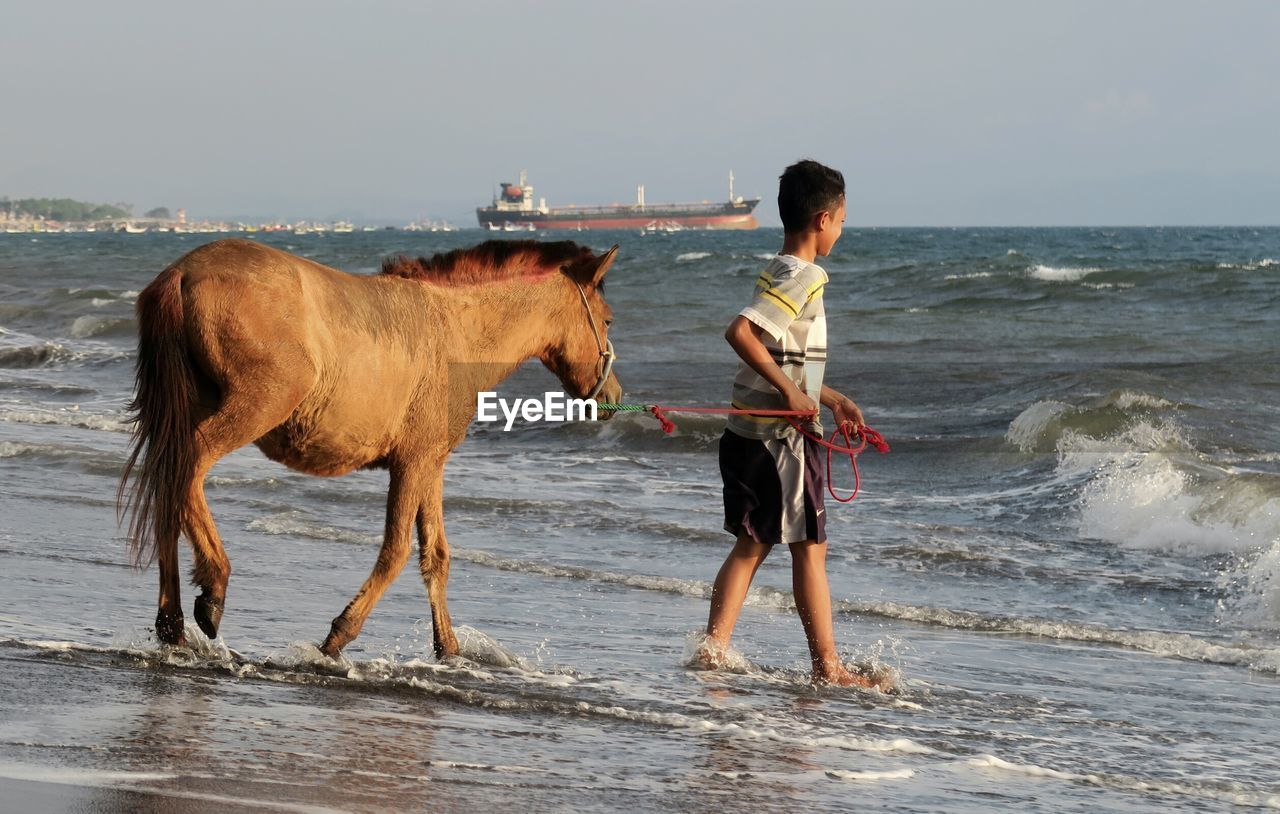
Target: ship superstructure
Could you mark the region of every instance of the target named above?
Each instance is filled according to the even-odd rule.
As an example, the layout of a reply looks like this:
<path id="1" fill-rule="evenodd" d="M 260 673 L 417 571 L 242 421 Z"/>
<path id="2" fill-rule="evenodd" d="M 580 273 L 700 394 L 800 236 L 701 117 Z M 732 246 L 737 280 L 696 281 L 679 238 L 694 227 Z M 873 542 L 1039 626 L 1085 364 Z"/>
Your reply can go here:
<path id="1" fill-rule="evenodd" d="M 535 200 L 533 187 L 528 183 L 526 172 L 520 171 L 518 183 L 503 183 L 491 206 L 476 209 L 480 227 L 508 231 L 551 229 L 577 230 L 622 228 L 661 229 L 702 228 L 715 229 L 753 229 L 759 225 L 752 213 L 761 198 L 746 199 L 733 193 L 733 173 L 729 173 L 729 199 L 723 202 L 647 204 L 644 186 L 637 186 L 636 203 L 601 206 L 578 206 L 548 207 L 545 198 Z"/>

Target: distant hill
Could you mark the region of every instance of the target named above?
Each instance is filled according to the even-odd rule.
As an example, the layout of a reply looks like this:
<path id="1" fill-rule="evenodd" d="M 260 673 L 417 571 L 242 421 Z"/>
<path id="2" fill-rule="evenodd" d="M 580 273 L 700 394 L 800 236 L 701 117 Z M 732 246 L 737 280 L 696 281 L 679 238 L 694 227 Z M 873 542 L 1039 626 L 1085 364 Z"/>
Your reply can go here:
<path id="1" fill-rule="evenodd" d="M 104 220 L 131 217 L 130 206 L 126 204 L 109 205 L 88 203 L 64 198 L 55 199 L 47 198 L 8 200 L 8 198 L 0 198 L 0 210 L 7 211 L 10 218 L 41 217 L 56 221 L 83 221 Z"/>

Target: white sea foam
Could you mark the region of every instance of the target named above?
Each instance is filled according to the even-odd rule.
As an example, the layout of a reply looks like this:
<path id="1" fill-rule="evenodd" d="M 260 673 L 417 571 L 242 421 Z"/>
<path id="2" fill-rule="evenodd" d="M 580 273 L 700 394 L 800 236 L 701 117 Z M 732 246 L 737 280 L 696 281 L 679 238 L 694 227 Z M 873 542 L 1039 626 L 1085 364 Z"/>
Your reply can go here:
<path id="1" fill-rule="evenodd" d="M 676 258 L 677 262 L 689 262 L 704 259 L 711 256 L 711 252 L 687 252 L 678 255 Z"/>
<path id="2" fill-rule="evenodd" d="M 1030 764 L 1018 764 L 1010 762 L 989 754 L 984 754 L 966 761 L 968 765 L 984 768 L 989 768 L 1021 774 L 1034 777 L 1046 777 L 1064 780 L 1073 780 L 1083 778 L 1083 775 L 1060 771 Z"/>
<path id="3" fill-rule="evenodd" d="M 1268 473 L 1238 471 L 1207 460 L 1195 448 L 1173 414 L 1180 405 L 1150 394 L 1127 390 L 1114 392 L 1093 409 L 1099 417 L 1109 410 L 1135 414 L 1122 428 L 1100 438 L 1065 425 L 1067 421 L 1089 419 L 1088 410 L 1055 401 L 1039 401 L 1013 419 L 1005 439 L 1026 452 L 1044 448 L 1047 441 L 1053 441 L 1058 455 L 1057 478 L 1081 482 L 1078 528 L 1082 536 L 1129 547 L 1175 551 L 1191 555 L 1233 555 L 1234 562 L 1218 574 L 1218 584 L 1228 595 L 1222 610 L 1240 617 L 1251 627 L 1280 628 L 1280 479 Z M 1268 671 L 1276 668 L 1275 653 L 1250 660 L 1249 666 Z M 1214 650 L 1207 660 L 1218 660 L 1222 652 Z"/>
<path id="4" fill-rule="evenodd" d="M 1280 538 L 1273 543 L 1241 556 L 1234 565 L 1219 575 L 1218 586 L 1228 592 L 1231 598 L 1222 608 L 1224 614 L 1229 611 L 1239 617 L 1247 625 L 1263 628 L 1280 629 Z"/>
<path id="5" fill-rule="evenodd" d="M 1245 270 L 1252 271 L 1276 266 L 1280 264 L 1280 260 L 1269 258 L 1264 258 L 1257 261 L 1251 261 L 1243 263 L 1233 263 L 1221 262 L 1217 264 L 1217 268 L 1222 269 Z"/>
<path id="6" fill-rule="evenodd" d="M 1160 397 L 1141 392 L 1128 390 L 1122 390 L 1109 396 L 1106 402 L 1123 410 L 1129 410 L 1135 408 L 1162 409 L 1175 408 L 1176 404 Z"/>
<path id="7" fill-rule="evenodd" d="M 992 276 L 992 272 L 987 272 L 976 272 L 961 274 L 951 274 L 944 276 L 944 280 L 975 279 L 988 278 Z"/>
<path id="8" fill-rule="evenodd" d="M 115 432 L 131 432 L 132 425 L 120 414 L 92 414 L 79 412 L 78 405 L 60 410 L 0 410 L 0 421 L 19 423 L 69 426 L 82 428 Z"/>
<path id="9" fill-rule="evenodd" d="M 72 785 L 93 787 L 116 786 L 176 779 L 179 775 L 165 772 L 119 771 L 43 766 L 5 762 L 0 762 L 0 777 L 19 780 L 66 785 Z"/>
<path id="10" fill-rule="evenodd" d="M 125 319 L 98 315 L 82 315 L 74 320 L 70 329 L 71 336 L 80 339 L 91 338 L 110 331 L 129 322 Z"/>
<path id="11" fill-rule="evenodd" d="M 686 636 L 682 663 L 687 667 L 714 669 L 720 671 L 742 674 L 751 673 L 752 665 L 741 653 L 731 646 L 722 646 L 711 640 L 705 632 L 695 631 Z"/>
<path id="12" fill-rule="evenodd" d="M 503 668 L 514 668 L 526 671 L 533 671 L 533 667 L 524 659 L 489 635 L 469 626 L 461 625 L 454 628 L 459 645 L 459 653 L 462 657 L 478 663 Z"/>
<path id="13" fill-rule="evenodd" d="M 1078 281 L 1089 275 L 1102 271 L 1099 267 L 1056 267 L 1044 265 L 1036 265 L 1028 270 L 1028 276 L 1034 279 L 1051 282 L 1073 282 Z"/>
<path id="14" fill-rule="evenodd" d="M 861 614 L 967 630 L 1016 633 L 1054 639 L 1085 642 L 1123 647 L 1165 657 L 1244 667 L 1261 672 L 1280 673 L 1280 648 L 1262 648 L 1245 645 L 1215 643 L 1184 634 L 1137 630 L 1117 630 L 1102 626 L 1043 619 L 988 615 L 937 607 L 891 602 L 865 602 L 837 599 L 832 603 L 838 613 Z M 711 584 L 692 580 L 634 574 L 624 574 L 500 558 L 486 552 L 454 550 L 454 556 L 475 563 L 506 570 L 624 585 L 635 588 L 706 598 L 710 595 Z M 795 610 L 794 596 L 789 592 L 758 585 L 750 589 L 745 604 L 779 610 Z"/>
<path id="15" fill-rule="evenodd" d="M 1010 762 L 988 753 L 963 761 L 961 765 L 1022 775 L 1027 777 L 1046 778 L 1120 790 L 1167 796 L 1200 798 L 1235 805 L 1280 809 L 1280 794 L 1264 791 L 1233 781 L 1206 782 L 1157 780 L 1121 775 L 1098 773 L 1080 773 L 1053 769 L 1032 764 Z"/>
<path id="16" fill-rule="evenodd" d="M 1280 674 L 1280 649 L 1230 643 L 1218 643 L 1185 634 L 1156 631 L 1114 629 L 1103 626 L 1046 619 L 985 614 L 931 606 L 882 601 L 874 602 L 834 599 L 833 606 L 838 613 L 866 615 L 956 629 L 1017 634 L 1122 647 L 1159 656 L 1242 667 L 1261 672 Z M 502 557 L 480 550 L 454 548 L 453 559 L 506 571 L 624 586 L 636 589 L 707 599 L 712 589 L 709 582 L 671 577 L 623 573 Z M 251 522 L 251 527 L 271 533 L 303 534 L 316 537 L 375 545 L 378 537 L 309 524 L 294 518 L 277 517 Z M 757 584 L 748 591 L 746 605 L 791 612 L 796 607 L 792 593 Z"/>
<path id="17" fill-rule="evenodd" d="M 1006 441 L 1024 452 L 1034 451 L 1051 424 L 1062 415 L 1073 410 L 1072 406 L 1058 401 L 1049 400 L 1037 402 L 1025 409 L 1011 423 L 1006 433 Z"/>
<path id="18" fill-rule="evenodd" d="M 1280 500 L 1273 477 L 1234 473 L 1200 460 L 1182 429 L 1171 420 L 1156 422 L 1143 420 L 1101 440 L 1067 429 L 1058 440 L 1059 474 L 1085 474 L 1088 478 L 1080 497 L 1080 531 L 1085 536 L 1130 546 L 1205 554 L 1254 552 L 1280 539 Z M 1134 395 L 1125 407 L 1168 407 L 1171 403 L 1154 397 Z"/>
<path id="19" fill-rule="evenodd" d="M 835 779 L 864 782 L 872 782 L 886 780 L 908 779 L 914 776 L 914 770 L 909 768 L 879 771 L 863 771 L 829 770 L 825 772 L 826 776 Z"/>
<path id="20" fill-rule="evenodd" d="M 445 663 L 426 673 L 414 665 L 391 665 L 387 661 L 353 662 L 344 656 L 335 661 L 322 655 L 313 644 L 300 642 L 260 663 L 242 661 L 224 649 L 225 658 L 216 658 L 217 648 L 203 652 L 192 636 L 199 631 L 189 625 L 186 632 L 196 649 L 139 647 L 132 642 L 122 650 L 132 655 L 143 655 L 179 666 L 193 666 L 211 662 L 221 669 L 236 667 L 235 674 L 263 680 L 283 682 L 312 681 L 317 673 L 352 682 L 406 686 L 463 703 L 514 712 L 540 711 L 566 715 L 617 720 L 700 734 L 773 742 L 809 748 L 823 747 L 862 752 L 919 754 L 933 754 L 936 750 L 907 738 L 881 738 L 823 732 L 809 727 L 782 727 L 767 720 L 743 723 L 709 719 L 703 713 L 656 709 L 650 702 L 637 699 L 622 699 L 618 702 L 603 702 L 579 695 L 500 693 L 490 673 Z M 30 646 L 106 651 L 63 642 L 23 643 Z M 457 681 L 463 676 L 478 680 L 469 684 Z"/>
<path id="21" fill-rule="evenodd" d="M 0 459 L 7 458 L 18 457 L 29 454 L 33 452 L 44 452 L 47 448 L 41 445 L 13 442 L 0 442 Z"/>

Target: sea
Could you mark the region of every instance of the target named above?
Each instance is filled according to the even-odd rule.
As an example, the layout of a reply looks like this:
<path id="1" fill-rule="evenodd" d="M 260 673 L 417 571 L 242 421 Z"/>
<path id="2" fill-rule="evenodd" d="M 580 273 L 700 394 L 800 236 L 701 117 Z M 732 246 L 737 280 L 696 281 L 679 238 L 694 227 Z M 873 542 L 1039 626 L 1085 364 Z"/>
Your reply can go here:
<path id="1" fill-rule="evenodd" d="M 596 422 L 476 424 L 446 466 L 445 522 L 454 554 L 449 596 L 463 655 L 441 662 L 433 656 L 427 595 L 413 566 L 394 583 L 340 663 L 322 659 L 315 646 L 374 565 L 382 528 L 388 475 L 370 470 L 327 480 L 288 471 L 249 446 L 216 465 L 206 490 L 234 569 L 219 639 L 207 641 L 190 622 L 194 588 L 184 588 L 191 648 L 160 647 L 154 636 L 157 571 L 132 568 L 116 508 L 117 481 L 128 451 L 138 292 L 164 267 L 211 236 L 170 234 L 0 234 L 0 790 L 24 811 L 799 811 L 1215 811 L 1280 806 L 1280 228 L 849 228 L 825 264 L 830 348 L 827 383 L 855 399 L 892 451 L 859 455 L 861 494 L 848 506 L 828 500 L 829 570 L 838 646 L 847 663 L 888 676 L 892 692 L 813 686 L 785 549 L 761 567 L 722 669 L 700 669 L 691 658 L 706 620 L 710 585 L 733 540 L 724 530 L 716 449 L 723 418 L 676 413 L 672 435 L 643 412 Z M 627 403 L 724 407 L 736 363 L 722 330 L 749 299 L 758 273 L 782 244 L 778 229 L 743 232 L 585 232 L 568 235 L 600 251 L 622 247 L 605 285 Z M 387 255 L 427 255 L 484 241 L 488 233 L 377 232 L 249 237 L 355 274 L 373 274 Z M 502 397 L 539 397 L 562 386 L 534 360 L 503 384 Z M 833 483 L 845 493 L 854 485 L 848 460 L 832 461 Z"/>

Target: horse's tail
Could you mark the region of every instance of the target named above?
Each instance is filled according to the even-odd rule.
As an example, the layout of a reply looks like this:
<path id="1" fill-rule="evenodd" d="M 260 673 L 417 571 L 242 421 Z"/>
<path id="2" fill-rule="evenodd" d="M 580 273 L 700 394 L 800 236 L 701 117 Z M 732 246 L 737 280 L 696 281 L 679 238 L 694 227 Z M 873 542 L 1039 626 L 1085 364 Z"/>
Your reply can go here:
<path id="1" fill-rule="evenodd" d="M 141 292 L 135 306 L 139 333 L 135 396 L 128 407 L 134 427 L 132 450 L 122 473 L 117 495 L 118 517 L 128 514 L 130 549 L 134 565 L 145 568 L 159 556 L 161 561 L 175 564 L 185 502 L 196 464 L 194 406 L 196 395 L 196 375 L 186 339 L 181 270 L 172 265 Z"/>

